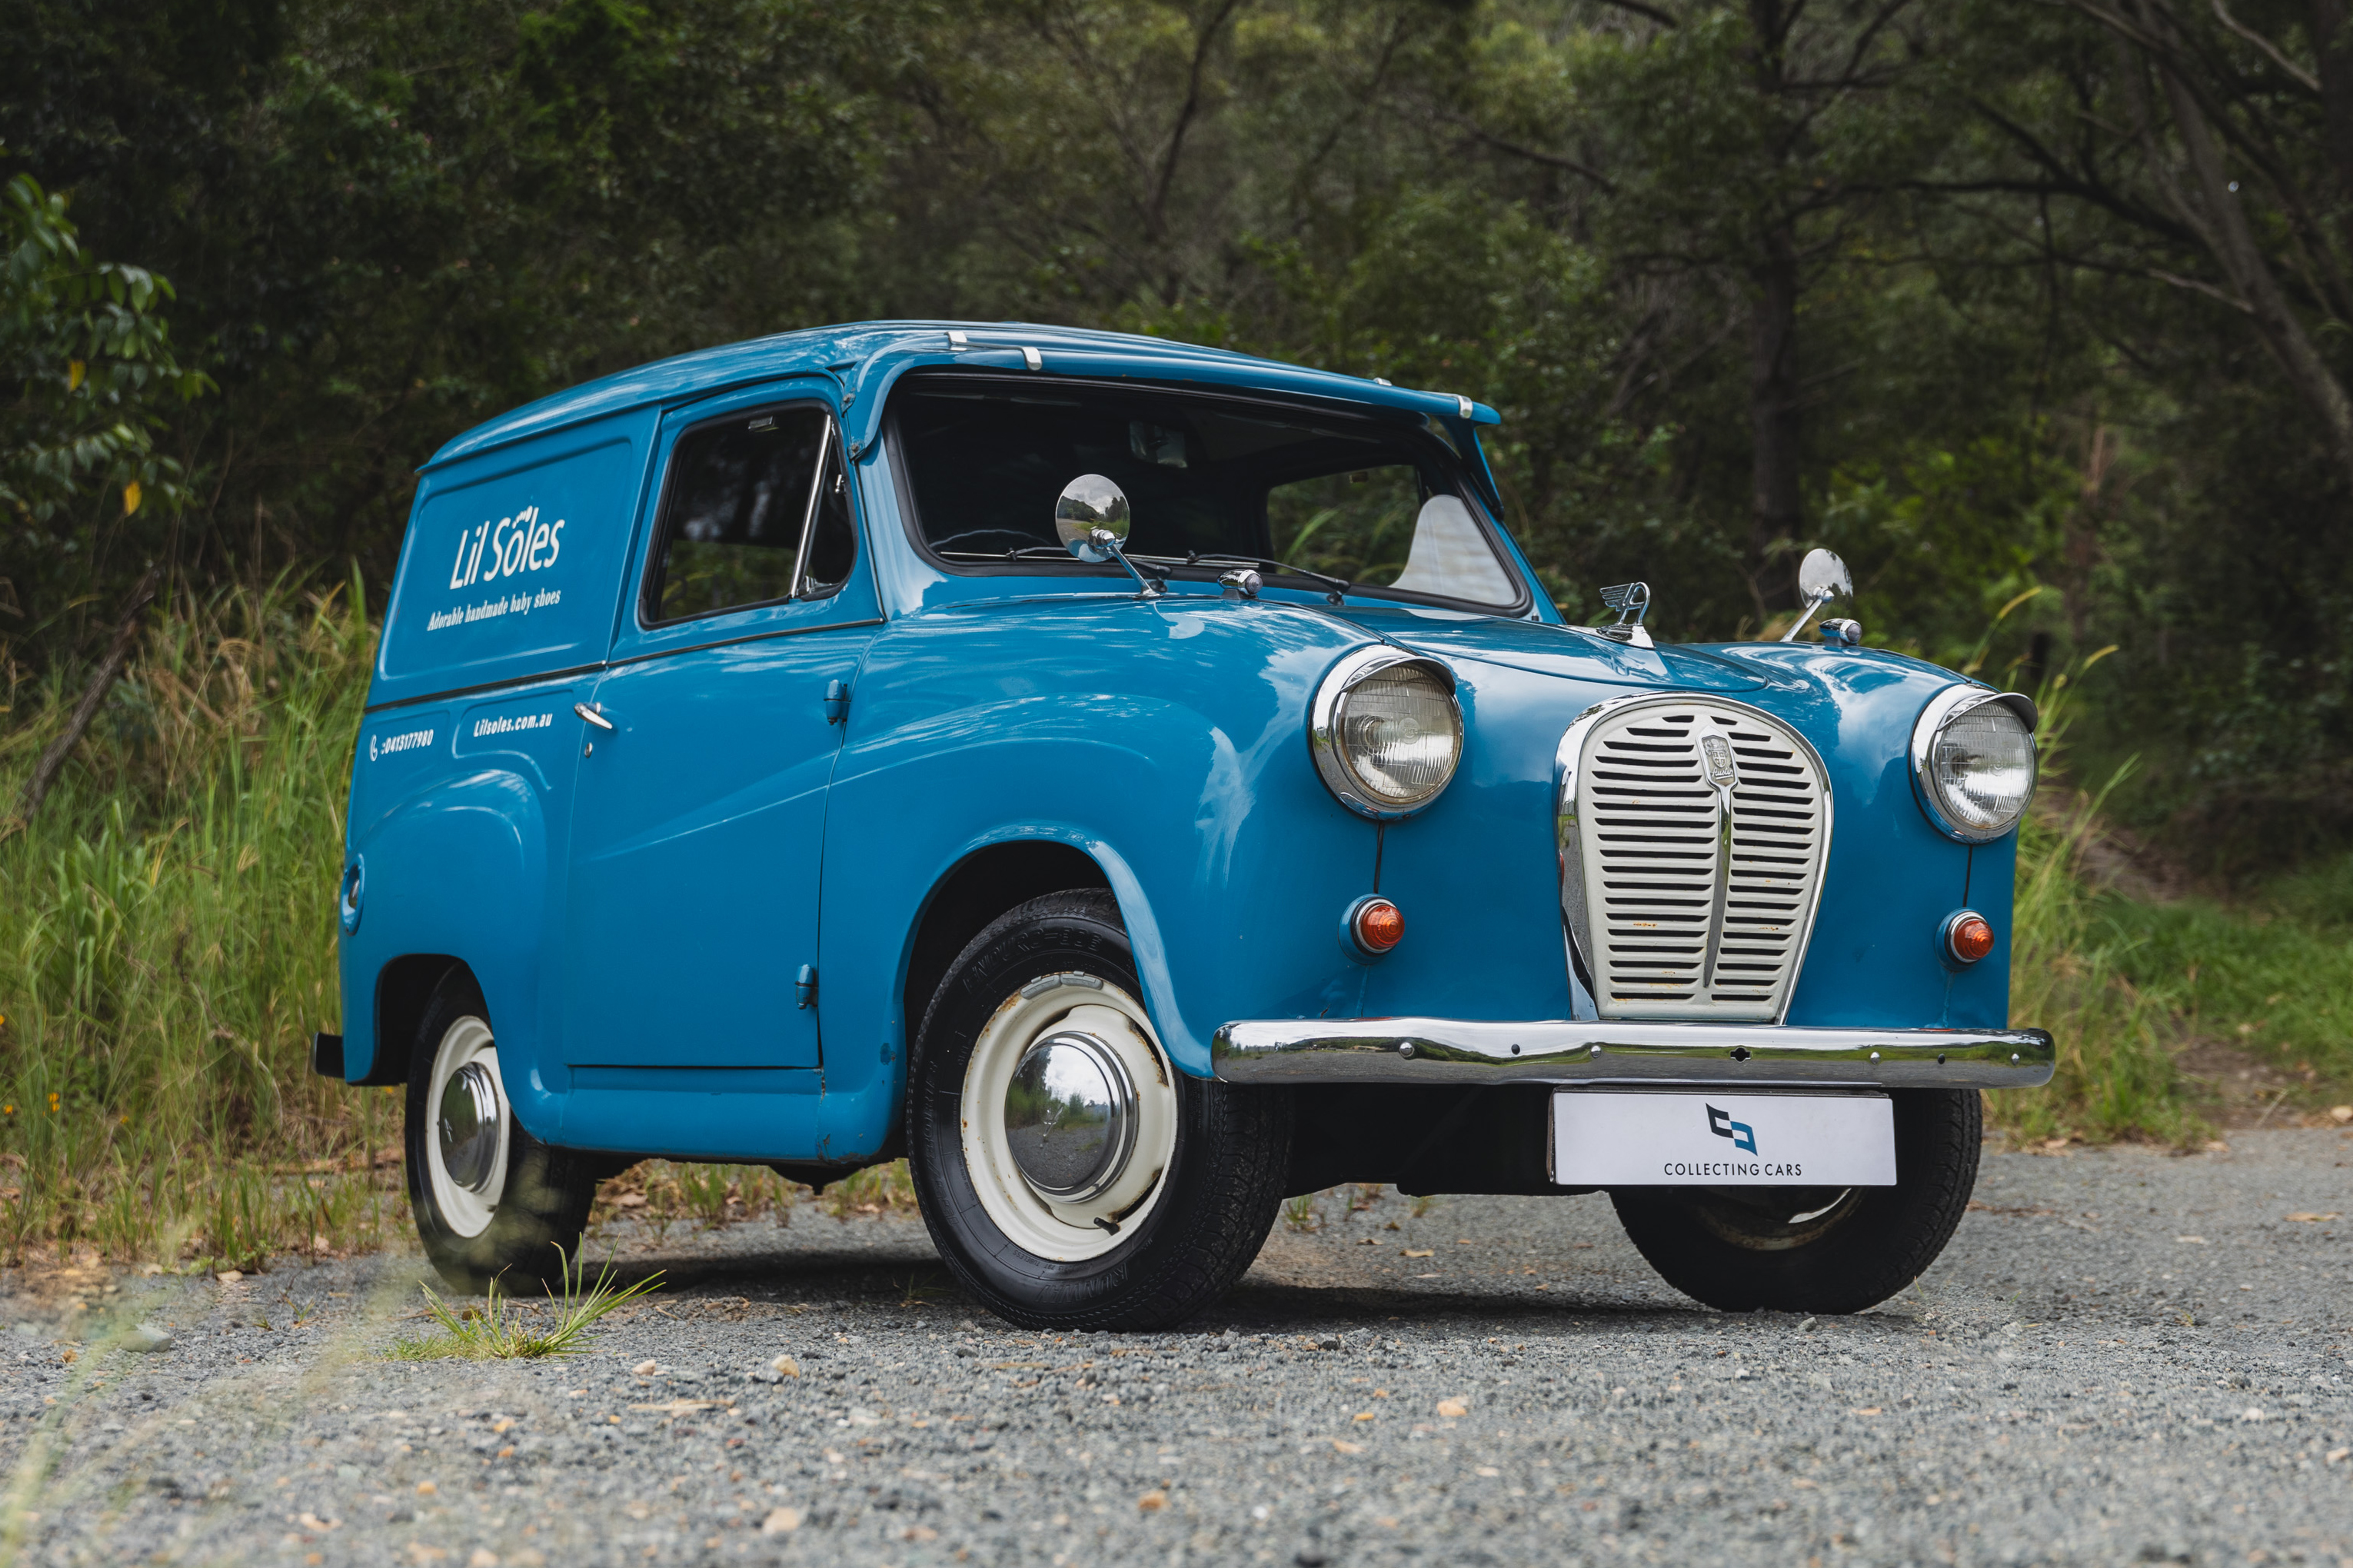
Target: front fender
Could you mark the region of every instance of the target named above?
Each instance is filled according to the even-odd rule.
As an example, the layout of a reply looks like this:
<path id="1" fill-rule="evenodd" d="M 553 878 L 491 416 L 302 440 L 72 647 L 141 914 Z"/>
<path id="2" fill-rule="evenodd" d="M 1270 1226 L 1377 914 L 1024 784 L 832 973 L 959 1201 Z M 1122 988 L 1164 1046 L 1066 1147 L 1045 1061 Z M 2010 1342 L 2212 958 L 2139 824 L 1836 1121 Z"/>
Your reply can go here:
<path id="1" fill-rule="evenodd" d="M 1166 601 L 1065 597 L 942 610 L 898 620 L 871 650 L 828 804 L 821 948 L 826 956 L 824 1019 L 829 1159 L 854 1158 L 881 1142 L 913 1024 L 900 1004 L 913 943 L 927 898 L 950 870 L 978 849 L 1020 838 L 1071 844 L 1097 862 L 1120 903 L 1155 1027 L 1179 1069 L 1207 1077 L 1214 1031 L 1232 1016 L 1353 1016 L 1364 977 L 1336 939 L 1341 911 L 1371 885 L 1377 829 L 1338 807 L 1313 772 L 1303 718 L 1311 692 L 1341 653 L 1373 640 L 1343 621 L 1292 607 L 1194 598 Z"/>

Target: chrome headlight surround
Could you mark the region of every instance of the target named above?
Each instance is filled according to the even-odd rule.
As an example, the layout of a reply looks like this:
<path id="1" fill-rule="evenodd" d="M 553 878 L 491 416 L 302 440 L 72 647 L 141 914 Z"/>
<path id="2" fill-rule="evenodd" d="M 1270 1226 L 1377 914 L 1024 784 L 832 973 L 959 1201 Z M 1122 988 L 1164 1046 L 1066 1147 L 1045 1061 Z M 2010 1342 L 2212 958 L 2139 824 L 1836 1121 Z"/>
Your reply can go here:
<path id="1" fill-rule="evenodd" d="M 1340 660 L 1319 684 L 1309 711 L 1309 737 L 1312 756 L 1320 777 L 1341 804 L 1365 817 L 1379 821 L 1397 821 L 1425 809 L 1441 794 L 1458 769 L 1463 747 L 1464 727 L 1453 673 L 1440 661 L 1386 645 L 1357 650 Z M 1428 676 L 1442 690 L 1451 727 L 1452 754 L 1437 783 L 1411 796 L 1377 789 L 1368 782 L 1345 740 L 1350 698 L 1374 676 L 1400 670 L 1403 666 Z"/>
<path id="2" fill-rule="evenodd" d="M 1939 832 L 1958 842 L 1974 845 L 1993 842 L 2012 832 L 2030 806 L 2038 779 L 2031 779 L 2016 812 L 1997 825 L 1983 827 L 1968 823 L 1954 810 L 1932 774 L 1936 743 L 1950 725 L 1966 715 L 1994 705 L 2006 709 L 2024 728 L 2031 768 L 2040 771 L 2034 736 L 2040 715 L 2033 701 L 2022 694 L 1996 692 L 1974 685 L 1956 684 L 1937 693 L 1924 708 L 1910 736 L 1910 760 L 1915 796 L 1925 815 Z"/>

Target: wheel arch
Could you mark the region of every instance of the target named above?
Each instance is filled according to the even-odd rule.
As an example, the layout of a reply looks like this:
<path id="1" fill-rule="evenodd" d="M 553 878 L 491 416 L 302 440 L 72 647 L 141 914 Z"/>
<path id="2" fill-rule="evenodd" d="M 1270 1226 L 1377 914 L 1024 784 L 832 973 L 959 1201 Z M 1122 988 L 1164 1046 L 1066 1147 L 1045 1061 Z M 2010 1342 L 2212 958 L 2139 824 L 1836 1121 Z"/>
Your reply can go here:
<path id="1" fill-rule="evenodd" d="M 375 991 L 375 1051 L 366 1074 L 352 1081 L 360 1086 L 378 1086 L 405 1084 L 408 1078 L 411 1051 L 416 1033 L 435 992 L 451 973 L 461 973 L 480 983 L 464 959 L 449 954 L 418 953 L 399 956 L 386 962 L 378 971 Z"/>
<path id="2" fill-rule="evenodd" d="M 1082 849 L 1062 841 L 1038 839 L 1013 839 L 987 844 L 965 855 L 938 878 L 920 909 L 909 945 L 901 997 L 906 1038 L 912 1048 L 932 996 L 955 958 L 987 927 L 1008 911 L 1045 894 L 1082 887 L 1116 891 L 1102 863 Z"/>

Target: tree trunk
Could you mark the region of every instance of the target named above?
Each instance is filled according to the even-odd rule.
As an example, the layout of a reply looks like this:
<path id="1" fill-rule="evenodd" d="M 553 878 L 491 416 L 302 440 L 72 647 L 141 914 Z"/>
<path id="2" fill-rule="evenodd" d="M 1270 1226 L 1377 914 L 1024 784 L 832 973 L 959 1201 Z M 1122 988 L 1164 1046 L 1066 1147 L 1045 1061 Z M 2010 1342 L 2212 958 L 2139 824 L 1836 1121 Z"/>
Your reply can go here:
<path id="1" fill-rule="evenodd" d="M 2287 302 L 2253 235 L 2238 192 L 2232 188 L 2220 149 L 2197 99 L 2168 63 L 2159 61 L 2158 71 L 2203 209 L 2204 229 L 2217 262 L 2249 310 L 2259 336 L 2285 372 L 2293 387 L 2320 421 L 2333 456 L 2348 478 L 2353 481 L 2353 401 Z"/>
<path id="2" fill-rule="evenodd" d="M 22 818 L 27 823 L 38 810 L 59 770 L 95 717 L 100 705 L 122 672 L 135 645 L 142 614 L 154 598 L 161 579 L 161 566 L 150 566 L 119 611 L 117 630 L 66 726 L 40 756 L 26 785 L 22 799 Z"/>
<path id="3" fill-rule="evenodd" d="M 2353 193 L 2353 28 L 2348 28 L 2345 0 L 2314 0 L 2311 25 L 2316 49 L 2328 155 L 2340 202 Z"/>
<path id="4" fill-rule="evenodd" d="M 1803 523 L 1800 482 L 1800 398 L 1796 363 L 1796 332 L 1799 281 L 1794 234 L 1786 223 L 1766 233 L 1764 259 L 1755 271 L 1752 299 L 1750 414 L 1752 435 L 1752 510 L 1748 572 L 1760 619 L 1797 606 L 1796 563 L 1791 546 Z"/>

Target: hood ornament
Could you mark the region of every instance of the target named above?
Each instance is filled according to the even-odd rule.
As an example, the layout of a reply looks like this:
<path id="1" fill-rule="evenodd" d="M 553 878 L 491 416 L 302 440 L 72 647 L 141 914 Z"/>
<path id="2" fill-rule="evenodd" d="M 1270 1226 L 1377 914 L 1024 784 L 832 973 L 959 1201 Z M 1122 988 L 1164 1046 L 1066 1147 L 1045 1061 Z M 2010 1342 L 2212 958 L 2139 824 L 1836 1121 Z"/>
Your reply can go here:
<path id="1" fill-rule="evenodd" d="M 1651 591 L 1646 581 L 1605 587 L 1599 593 L 1605 607 L 1618 612 L 1618 620 L 1612 624 L 1597 629 L 1601 635 L 1613 641 L 1645 649 L 1652 648 L 1654 642 L 1641 623 L 1651 602 Z"/>

